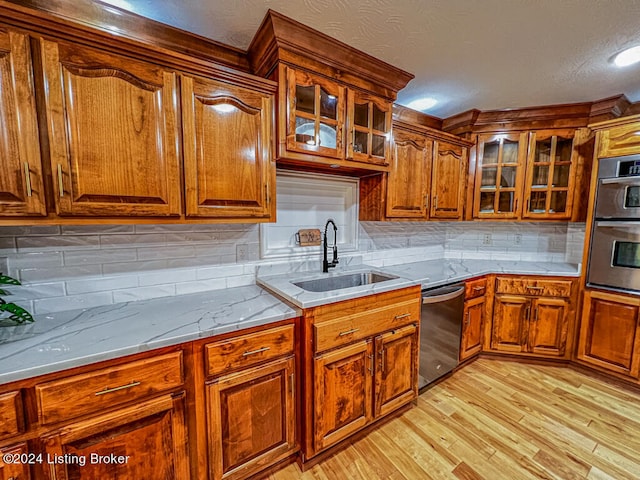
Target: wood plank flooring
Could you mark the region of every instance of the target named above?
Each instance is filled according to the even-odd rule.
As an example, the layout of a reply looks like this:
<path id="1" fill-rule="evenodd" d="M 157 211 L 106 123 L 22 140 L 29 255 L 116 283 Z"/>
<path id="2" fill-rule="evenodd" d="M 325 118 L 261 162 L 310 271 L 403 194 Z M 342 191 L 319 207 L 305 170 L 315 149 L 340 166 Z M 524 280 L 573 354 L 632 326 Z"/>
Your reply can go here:
<path id="1" fill-rule="evenodd" d="M 479 359 L 419 396 L 418 406 L 380 427 L 325 461 L 302 473 L 296 463 L 269 476 L 270 480 L 316 479 L 325 480 L 346 479 L 350 480 L 365 479 L 414 480 L 421 479 L 498 480 L 543 479 L 640 480 L 640 393 L 607 383 L 565 367 L 527 364 L 491 359 Z"/>

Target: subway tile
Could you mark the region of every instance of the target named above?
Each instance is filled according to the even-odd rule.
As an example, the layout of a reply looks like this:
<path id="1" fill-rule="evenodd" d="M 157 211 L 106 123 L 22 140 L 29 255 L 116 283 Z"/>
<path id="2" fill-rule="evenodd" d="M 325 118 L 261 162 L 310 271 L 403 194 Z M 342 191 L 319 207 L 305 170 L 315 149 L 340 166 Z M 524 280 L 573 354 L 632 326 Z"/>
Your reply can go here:
<path id="1" fill-rule="evenodd" d="M 201 280 L 216 278 L 224 278 L 230 276 L 238 276 L 244 274 L 244 267 L 241 265 L 233 265 L 229 265 L 200 268 L 196 270 L 196 279 Z"/>
<path id="2" fill-rule="evenodd" d="M 197 280 L 196 279 L 196 270 L 194 269 L 182 270 L 170 269 L 149 273 L 143 273 L 138 275 L 139 286 L 149 286 L 167 284 L 171 283 L 174 284 Z"/>
<path id="3" fill-rule="evenodd" d="M 134 225 L 65 225 L 61 227 L 61 235 L 92 235 L 113 234 L 134 233 Z"/>
<path id="4" fill-rule="evenodd" d="M 45 282 L 51 280 L 61 280 L 84 276 L 97 276 L 101 274 L 101 265 L 87 265 L 85 266 L 60 267 L 29 269 L 20 269 L 19 274 L 20 280 L 24 282 Z"/>
<path id="5" fill-rule="evenodd" d="M 168 260 L 176 258 L 191 257 L 195 256 L 195 247 L 183 245 L 179 247 L 177 246 L 166 247 L 160 246 L 156 246 L 145 248 L 137 248 L 137 254 L 138 260 L 145 260 L 166 259 Z"/>
<path id="6" fill-rule="evenodd" d="M 176 284 L 176 294 L 179 295 L 194 293 L 212 290 L 218 290 L 222 289 L 227 288 L 227 283 L 225 278 L 217 278 L 215 279 L 203 280 L 191 282 L 187 282 Z"/>
<path id="7" fill-rule="evenodd" d="M 28 237 L 17 237 L 16 241 L 18 252 L 27 251 L 60 250 L 100 249 L 100 241 L 98 236 L 30 236 Z"/>
<path id="8" fill-rule="evenodd" d="M 52 236 L 60 234 L 60 227 L 47 225 L 48 226 L 20 226 L 0 227 L 0 236 L 28 236 L 32 235 L 35 236 L 37 235 Z"/>
<path id="9" fill-rule="evenodd" d="M 149 260 L 147 261 L 126 262 L 105 264 L 102 265 L 102 270 L 105 275 L 120 273 L 131 273 L 154 270 L 164 269 L 168 268 L 168 260 Z"/>
<path id="10" fill-rule="evenodd" d="M 122 275 L 116 277 L 90 278 L 79 280 L 72 280 L 66 281 L 66 288 L 69 295 L 105 291 L 110 291 L 118 289 L 138 287 L 138 278 L 134 275 Z"/>
<path id="11" fill-rule="evenodd" d="M 67 251 L 63 252 L 63 263 L 66 265 L 101 264 L 124 262 L 132 262 L 137 260 L 137 249 L 126 249 L 102 249 L 98 251 Z"/>
<path id="12" fill-rule="evenodd" d="M 18 269 L 25 268 L 37 268 L 58 267 L 63 265 L 63 257 L 62 252 L 53 251 L 51 252 L 39 252 L 23 253 L 7 256 L 9 267 Z"/>
<path id="13" fill-rule="evenodd" d="M 176 292 L 176 288 L 175 285 L 164 285 L 160 286 L 150 286 L 126 289 L 127 290 L 113 290 L 113 299 L 114 303 L 120 303 L 124 302 L 144 300 L 148 299 L 175 296 Z"/>
<path id="14" fill-rule="evenodd" d="M 241 275 L 235 276 L 227 277 L 226 281 L 227 283 L 227 287 L 230 288 L 249 285 L 255 284 L 255 275 Z"/>
<path id="15" fill-rule="evenodd" d="M 146 246 L 152 246 L 165 245 L 166 241 L 165 235 L 152 233 L 154 234 L 133 234 L 111 235 L 100 235 L 100 245 L 104 248 L 128 248 Z"/>
<path id="16" fill-rule="evenodd" d="M 33 284 L 24 284 L 21 286 L 3 286 L 3 289 L 9 291 L 11 295 L 7 297 L 7 300 L 13 301 L 22 301 L 42 298 L 59 297 L 63 296 L 66 294 L 64 282 L 60 281 L 61 282 L 53 282 Z"/>
<path id="17" fill-rule="evenodd" d="M 0 254 L 6 254 L 16 252 L 17 250 L 15 239 L 15 237 L 11 236 L 0 236 Z"/>
<path id="18" fill-rule="evenodd" d="M 113 301 L 111 292 L 100 292 L 98 293 L 91 293 L 54 298 L 34 300 L 34 310 L 35 314 L 42 314 L 84 308 L 90 308 L 99 306 L 112 304 Z"/>

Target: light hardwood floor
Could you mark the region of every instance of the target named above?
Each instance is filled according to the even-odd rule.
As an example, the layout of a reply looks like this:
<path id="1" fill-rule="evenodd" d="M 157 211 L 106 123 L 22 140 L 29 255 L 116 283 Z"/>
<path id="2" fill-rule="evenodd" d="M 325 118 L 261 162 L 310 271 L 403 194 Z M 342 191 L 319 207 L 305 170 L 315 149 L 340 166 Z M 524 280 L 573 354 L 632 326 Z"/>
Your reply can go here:
<path id="1" fill-rule="evenodd" d="M 303 473 L 295 463 L 268 477 L 272 480 L 310 479 L 333 480 L 381 479 L 400 480 L 434 479 L 493 480 L 547 479 L 640 480 L 640 393 L 613 385 L 564 367 L 527 364 L 491 359 L 479 359 L 419 396 L 418 406 L 382 426 L 325 461 Z"/>

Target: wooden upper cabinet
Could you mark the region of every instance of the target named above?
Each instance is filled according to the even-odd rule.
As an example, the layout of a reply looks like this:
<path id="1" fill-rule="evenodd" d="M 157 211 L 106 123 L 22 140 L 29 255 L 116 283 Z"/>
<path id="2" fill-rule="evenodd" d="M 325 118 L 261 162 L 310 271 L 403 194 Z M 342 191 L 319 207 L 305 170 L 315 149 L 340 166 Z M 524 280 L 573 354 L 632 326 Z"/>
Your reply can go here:
<path id="1" fill-rule="evenodd" d="M 286 85 L 286 116 L 280 120 L 286 120 L 286 125 L 280 125 L 280 142 L 285 144 L 288 151 L 311 154 L 339 159 L 344 159 L 344 119 L 346 88 L 321 76 L 288 67 L 283 67 L 285 74 L 284 80 Z"/>
<path id="2" fill-rule="evenodd" d="M 571 214 L 577 155 L 573 147 L 574 130 L 566 131 L 534 131 L 530 133 L 524 195 L 525 199 L 525 206 L 522 213 L 522 218 L 569 219 Z"/>
<path id="3" fill-rule="evenodd" d="M 477 145 L 477 158 L 475 174 L 475 186 L 473 208 L 473 217 L 478 218 L 518 218 L 521 207 L 522 183 L 525 167 L 527 148 L 527 133 L 511 134 L 504 134 L 479 135 Z"/>
<path id="4" fill-rule="evenodd" d="M 636 115 L 631 117 L 624 117 L 611 121 L 593 125 L 598 131 L 599 138 L 597 155 L 599 158 L 620 156 L 640 153 L 640 115 Z"/>
<path id="5" fill-rule="evenodd" d="M 0 216 L 46 215 L 43 182 L 35 101 L 34 83 L 28 36 L 16 32 L 0 29 L 0 171 Z"/>
<path id="6" fill-rule="evenodd" d="M 434 146 L 431 189 L 430 219 L 462 219 L 463 211 L 467 162 L 467 148 L 447 142 L 436 140 Z"/>
<path id="7" fill-rule="evenodd" d="M 348 137 L 346 159 L 367 163 L 385 165 L 389 164 L 392 111 L 392 103 L 371 95 L 348 89 L 347 133 Z"/>
<path id="8" fill-rule="evenodd" d="M 400 128 L 394 128 L 394 134 L 393 151 L 391 157 L 391 167 L 387 177 L 386 216 L 392 218 L 405 218 L 428 219 L 428 194 L 430 171 L 433 148 L 433 140 L 419 134 Z"/>
<path id="9" fill-rule="evenodd" d="M 186 215 L 196 217 L 243 218 L 275 220 L 275 166 L 272 159 L 273 125 L 273 95 L 198 77 L 183 76 L 181 80 L 182 90 L 182 112 Z"/>
<path id="10" fill-rule="evenodd" d="M 175 74 L 160 67 L 125 57 L 66 43 L 41 40 L 40 46 L 50 157 L 57 215 L 64 216 L 177 216 L 181 213 L 181 187 L 180 182 L 177 78 Z"/>

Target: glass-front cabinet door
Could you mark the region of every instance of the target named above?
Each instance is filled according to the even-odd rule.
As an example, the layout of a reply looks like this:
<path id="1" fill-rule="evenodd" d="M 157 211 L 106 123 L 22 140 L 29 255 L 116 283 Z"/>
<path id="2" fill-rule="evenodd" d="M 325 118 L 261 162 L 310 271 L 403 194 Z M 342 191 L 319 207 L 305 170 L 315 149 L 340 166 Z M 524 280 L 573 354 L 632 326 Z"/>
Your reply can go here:
<path id="1" fill-rule="evenodd" d="M 516 218 L 521 207 L 522 183 L 526 158 L 527 134 L 523 133 L 517 134 L 501 134 L 479 135 L 477 147 L 477 159 L 475 176 L 474 213 L 474 218 Z"/>
<path id="2" fill-rule="evenodd" d="M 569 218 L 571 214 L 573 184 L 575 176 L 574 172 L 576 163 L 573 146 L 574 130 L 564 130 L 562 131 L 535 131 L 530 134 L 526 179 L 525 184 L 525 205 L 522 216 L 526 218 L 555 218 L 560 219 Z"/>
<path id="3" fill-rule="evenodd" d="M 349 90 L 348 97 L 347 129 L 348 133 L 347 158 L 356 161 L 381 165 L 387 165 L 390 154 L 390 138 L 392 115 L 392 103 L 376 97 L 360 92 Z"/>
<path id="4" fill-rule="evenodd" d="M 345 87 L 339 85 L 323 77 L 306 72 L 287 68 L 287 125 L 286 146 L 287 150 L 341 159 L 344 158 L 343 134 L 344 118 Z"/>

